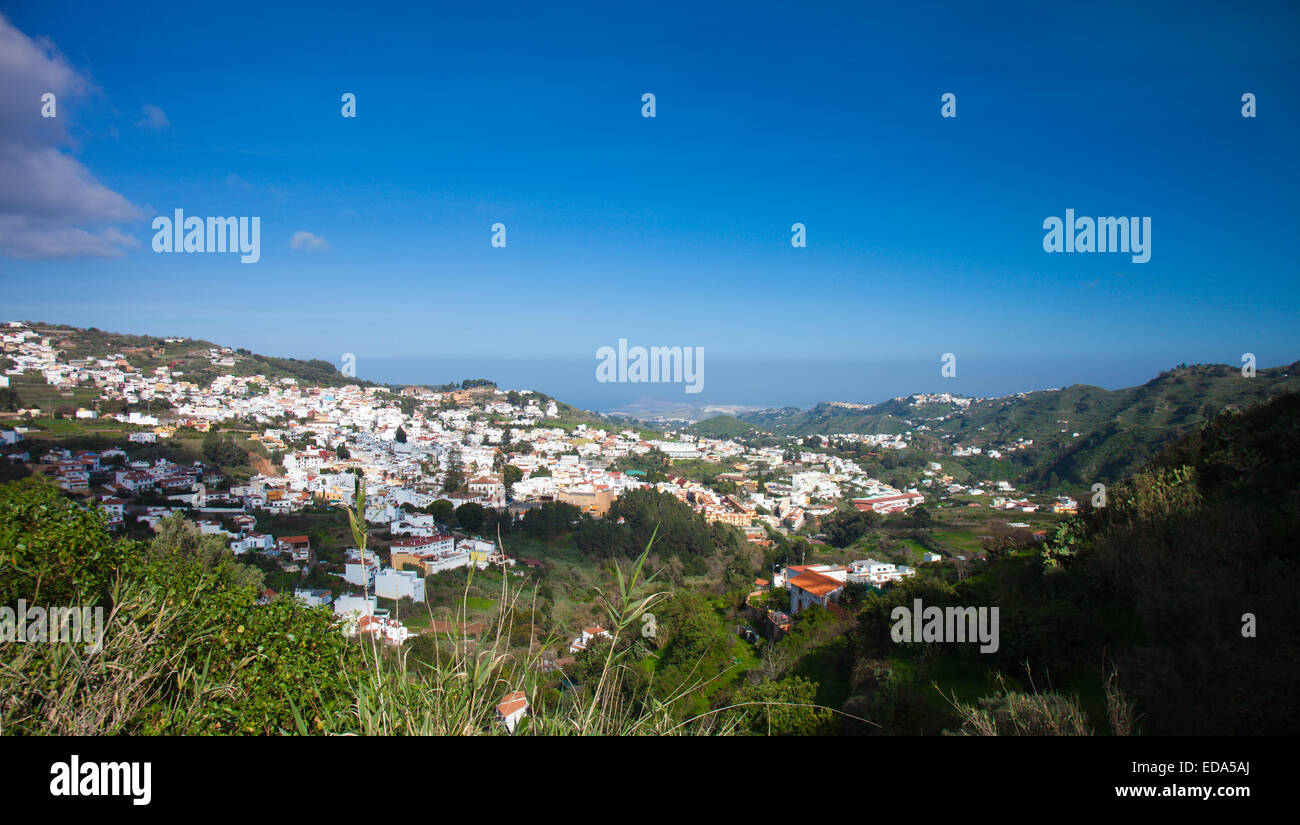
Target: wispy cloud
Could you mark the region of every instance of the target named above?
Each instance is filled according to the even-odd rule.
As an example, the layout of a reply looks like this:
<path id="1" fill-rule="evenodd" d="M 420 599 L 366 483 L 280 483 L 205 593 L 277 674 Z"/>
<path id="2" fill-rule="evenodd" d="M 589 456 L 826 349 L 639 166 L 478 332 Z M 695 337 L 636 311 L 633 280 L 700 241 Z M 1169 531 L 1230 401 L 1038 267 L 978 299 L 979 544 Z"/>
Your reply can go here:
<path id="1" fill-rule="evenodd" d="M 252 193 L 280 197 L 284 195 L 283 191 L 274 185 L 250 181 L 233 172 L 225 177 L 225 183 L 228 187 Z"/>
<path id="2" fill-rule="evenodd" d="M 145 104 L 142 108 L 143 118 L 137 122 L 135 125 L 158 130 L 169 128 L 171 124 L 167 116 L 161 108 L 153 104 Z"/>
<path id="3" fill-rule="evenodd" d="M 291 239 L 291 248 L 295 250 L 314 251 L 325 250 L 329 248 L 328 242 L 324 239 L 310 232 L 303 230 L 299 230 L 294 233 Z"/>
<path id="4" fill-rule="evenodd" d="M 91 82 L 71 66 L 50 40 L 29 38 L 0 13 L 0 255 L 17 258 L 116 257 L 139 242 L 110 224 L 143 218 L 143 212 L 120 194 L 102 185 L 88 169 L 62 148 L 71 144 L 66 127 L 67 101 L 97 91 Z M 44 93 L 54 93 L 58 102 L 57 117 L 42 118 L 40 100 Z"/>

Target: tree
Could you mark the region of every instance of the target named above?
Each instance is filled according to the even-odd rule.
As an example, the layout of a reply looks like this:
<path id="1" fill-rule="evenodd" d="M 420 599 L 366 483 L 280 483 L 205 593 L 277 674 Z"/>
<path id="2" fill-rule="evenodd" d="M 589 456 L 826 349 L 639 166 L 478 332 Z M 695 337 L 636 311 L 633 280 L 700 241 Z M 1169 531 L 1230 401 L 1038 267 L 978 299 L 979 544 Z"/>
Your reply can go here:
<path id="1" fill-rule="evenodd" d="M 22 407 L 22 401 L 15 389 L 11 387 L 0 388 L 0 411 L 7 412 L 15 412 Z"/>
<path id="2" fill-rule="evenodd" d="M 581 521 L 581 512 L 576 506 L 561 502 L 545 502 L 541 506 L 529 509 L 524 515 L 521 521 L 525 534 L 538 540 L 549 541 L 573 529 L 573 525 Z"/>
<path id="3" fill-rule="evenodd" d="M 724 585 L 729 592 L 736 591 L 747 594 L 753 586 L 754 572 L 747 556 L 743 553 L 738 552 L 733 555 L 724 572 L 723 579 Z"/>
<path id="4" fill-rule="evenodd" d="M 450 526 L 454 526 L 456 522 L 455 511 L 454 507 L 450 501 L 444 499 L 440 499 L 433 502 L 425 508 L 426 512 L 434 516 L 435 520 L 443 524 Z"/>
<path id="5" fill-rule="evenodd" d="M 508 464 L 503 469 L 503 478 L 505 490 L 507 495 L 511 495 L 513 486 L 517 482 L 523 479 L 523 472 L 518 467 Z"/>
<path id="6" fill-rule="evenodd" d="M 711 672 L 706 663 L 711 659 L 721 660 L 728 656 L 732 638 L 713 607 L 702 595 L 688 591 L 678 591 L 664 608 L 663 626 L 667 631 L 667 642 L 660 651 L 657 671 L 663 672 L 670 668 L 680 668 L 684 673 L 698 667 L 701 672 Z M 678 687 L 669 683 L 669 687 Z"/>
<path id="7" fill-rule="evenodd" d="M 104 526 L 103 510 L 84 508 L 63 497 L 58 488 L 44 478 L 30 477 L 0 486 L 0 605 L 14 606 L 19 598 L 31 604 L 75 604 L 84 600 L 93 604 L 115 578 L 119 571 L 129 571 L 140 560 L 133 543 L 111 538 Z"/>
<path id="8" fill-rule="evenodd" d="M 219 570 L 224 579 L 233 587 L 248 587 L 259 592 L 264 584 L 264 574 L 259 568 L 239 562 L 220 536 L 202 533 L 198 527 L 179 514 L 175 514 L 159 523 L 157 535 L 149 545 L 146 556 L 151 564 L 163 557 L 174 556 L 193 561 L 206 571 Z"/>
<path id="9" fill-rule="evenodd" d="M 395 436 L 395 441 L 398 443 L 407 443 L 407 433 L 403 428 L 399 426 L 396 431 Z"/>
<path id="10" fill-rule="evenodd" d="M 735 704 L 756 703 L 738 709 L 738 717 L 743 728 L 756 735 L 808 736 L 828 733 L 834 715 L 830 709 L 815 704 L 818 683 L 796 676 L 777 681 L 767 681 L 743 688 L 736 693 Z"/>
<path id="11" fill-rule="evenodd" d="M 472 533 L 477 533 L 485 518 L 485 508 L 475 502 L 466 502 L 455 509 L 455 516 L 461 527 Z"/>
<path id="12" fill-rule="evenodd" d="M 992 560 L 1003 558 L 1015 551 L 1025 549 L 1034 545 L 1034 538 L 1030 531 L 1020 528 L 1013 528 L 1002 522 L 995 522 L 990 525 L 990 534 L 979 536 L 981 546 L 988 558 Z"/>
<path id="13" fill-rule="evenodd" d="M 228 435 L 223 437 L 218 432 L 209 432 L 202 444 L 203 455 L 208 462 L 218 466 L 229 467 L 244 464 L 247 460 L 247 453 L 235 445 L 232 437 Z"/>
<path id="14" fill-rule="evenodd" d="M 865 600 L 868 590 L 867 585 L 860 582 L 848 582 L 845 586 L 840 599 L 840 605 L 849 606 L 860 604 Z"/>
<path id="15" fill-rule="evenodd" d="M 848 547 L 866 534 L 868 530 L 878 525 L 881 519 L 876 513 L 855 510 L 837 512 L 827 517 L 823 524 L 823 529 L 830 544 L 840 548 Z"/>
<path id="16" fill-rule="evenodd" d="M 466 482 L 462 467 L 462 460 L 461 453 L 458 447 L 453 447 L 450 451 L 448 457 L 448 469 L 443 481 L 443 491 L 448 492 L 455 492 L 463 488 Z"/>

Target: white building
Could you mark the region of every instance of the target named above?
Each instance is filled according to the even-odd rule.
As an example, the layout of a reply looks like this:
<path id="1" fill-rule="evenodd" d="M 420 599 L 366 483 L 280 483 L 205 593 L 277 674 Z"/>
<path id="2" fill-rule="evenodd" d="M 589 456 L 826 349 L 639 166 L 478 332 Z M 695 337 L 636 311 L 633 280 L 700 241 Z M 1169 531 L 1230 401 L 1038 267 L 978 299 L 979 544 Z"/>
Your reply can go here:
<path id="1" fill-rule="evenodd" d="M 333 603 L 333 610 L 336 616 L 342 617 L 350 615 L 372 615 L 376 613 L 377 602 L 375 596 L 364 597 L 359 594 L 345 594 L 338 597 Z"/>
<path id="2" fill-rule="evenodd" d="M 834 567 L 827 565 L 811 565 L 809 566 L 791 566 L 784 571 L 785 585 L 790 595 L 790 611 L 792 615 L 815 604 L 824 607 L 838 600 L 843 591 L 847 571 L 842 567 Z"/>
<path id="3" fill-rule="evenodd" d="M 425 600 L 425 585 L 423 577 L 416 571 L 388 569 L 381 570 L 374 579 L 375 594 L 382 597 L 397 600 L 405 597 L 422 604 Z"/>
<path id="4" fill-rule="evenodd" d="M 900 581 L 904 578 L 915 575 L 915 570 L 911 567 L 882 562 L 872 559 L 867 559 L 852 562 L 849 569 L 849 580 L 878 587 L 887 584 Z"/>
<path id="5" fill-rule="evenodd" d="M 378 571 L 379 562 L 372 556 L 367 558 L 364 565 L 361 561 L 349 561 L 345 563 L 345 572 L 343 578 L 348 582 L 358 586 L 369 587 L 373 593 L 376 576 Z"/>
<path id="6" fill-rule="evenodd" d="M 294 597 L 311 607 L 316 607 L 330 604 L 333 599 L 331 591 L 323 589 L 311 589 L 297 588 L 294 592 Z"/>
<path id="7" fill-rule="evenodd" d="M 586 649 L 593 640 L 600 638 L 608 639 L 612 638 L 608 631 L 600 626 L 595 626 L 588 628 L 584 628 L 579 635 L 571 644 L 569 649 L 570 653 L 578 653 L 586 650 Z"/>
<path id="8" fill-rule="evenodd" d="M 379 615 L 369 615 L 360 617 L 356 625 L 355 632 L 364 635 L 372 635 L 391 645 L 397 646 L 402 644 L 414 635 L 411 631 L 402 624 L 386 615 L 384 611 L 379 611 Z"/>

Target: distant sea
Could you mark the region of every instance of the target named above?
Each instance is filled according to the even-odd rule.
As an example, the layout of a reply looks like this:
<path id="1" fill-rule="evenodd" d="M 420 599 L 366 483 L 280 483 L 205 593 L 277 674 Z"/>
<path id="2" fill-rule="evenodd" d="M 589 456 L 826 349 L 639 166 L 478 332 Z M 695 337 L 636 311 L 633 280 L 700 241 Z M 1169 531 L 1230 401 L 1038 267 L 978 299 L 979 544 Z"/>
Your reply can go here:
<path id="1" fill-rule="evenodd" d="M 358 359 L 357 377 L 384 383 L 444 384 L 471 378 L 488 378 L 504 389 L 534 389 L 581 408 L 602 412 L 682 408 L 721 405 L 763 408 L 790 406 L 806 408 L 823 401 L 843 401 L 869 404 L 915 393 L 949 392 L 966 396 L 989 397 L 1086 383 L 1112 389 L 1141 384 L 1181 362 L 1226 363 L 1226 358 L 1137 357 L 1130 354 L 1116 357 L 1035 355 L 1018 358 L 958 357 L 956 378 L 942 378 L 940 357 L 887 359 L 849 358 L 746 358 L 706 357 L 702 392 L 687 394 L 682 383 L 601 383 L 596 380 L 596 358 L 452 357 Z"/>

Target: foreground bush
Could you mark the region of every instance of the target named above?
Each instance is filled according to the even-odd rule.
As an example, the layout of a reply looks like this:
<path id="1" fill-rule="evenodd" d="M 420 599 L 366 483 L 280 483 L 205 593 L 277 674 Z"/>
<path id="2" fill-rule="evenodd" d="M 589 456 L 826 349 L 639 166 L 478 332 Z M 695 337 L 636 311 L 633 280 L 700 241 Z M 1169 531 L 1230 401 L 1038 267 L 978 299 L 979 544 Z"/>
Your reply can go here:
<path id="1" fill-rule="evenodd" d="M 102 607 L 105 618 L 103 646 L 80 643 L 0 642 L 0 733 L 55 735 L 120 734 L 271 734 L 462 735 L 505 733 L 495 711 L 504 693 L 523 689 L 533 707 L 515 733 L 562 735 L 620 735 L 730 732 L 736 726 L 710 714 L 682 722 L 672 711 L 685 692 L 661 702 L 646 694 L 631 700 L 624 689 L 626 641 L 653 597 L 634 599 L 644 555 L 605 603 L 614 637 L 585 689 L 558 703 L 541 701 L 534 653 L 512 653 L 509 644 L 516 604 L 503 579 L 498 625 L 478 640 L 435 639 L 431 662 L 410 662 L 410 647 L 395 651 L 341 634 L 328 608 L 308 608 L 289 596 L 258 604 L 257 571 L 238 562 L 220 542 L 178 518 L 165 523 L 157 539 L 146 545 L 110 538 L 99 514 L 67 499 L 45 481 L 29 480 L 0 487 L 0 586 L 11 602 L 52 605 L 51 598 Z"/>

